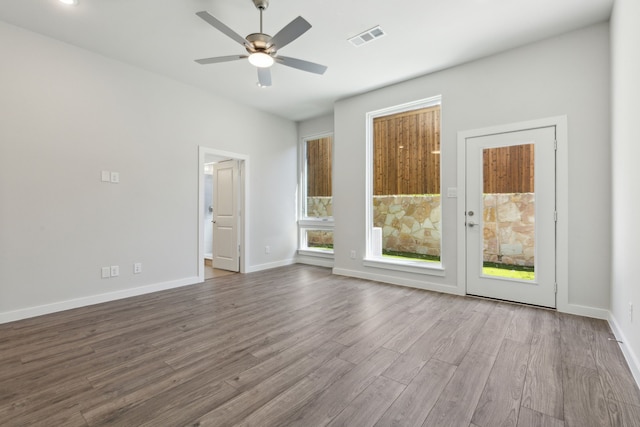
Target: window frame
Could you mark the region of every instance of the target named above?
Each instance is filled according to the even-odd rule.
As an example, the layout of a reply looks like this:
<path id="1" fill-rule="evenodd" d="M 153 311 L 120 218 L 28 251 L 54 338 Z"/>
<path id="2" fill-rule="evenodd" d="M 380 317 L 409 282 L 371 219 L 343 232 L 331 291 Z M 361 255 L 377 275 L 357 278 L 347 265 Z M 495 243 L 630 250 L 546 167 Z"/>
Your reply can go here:
<path id="1" fill-rule="evenodd" d="M 399 113 L 431 107 L 439 105 L 442 115 L 442 95 L 438 95 L 373 111 L 366 113 L 366 166 L 365 189 L 367 203 L 365 204 L 366 250 L 363 262 L 365 266 L 399 271 L 438 276 L 445 276 L 443 257 L 443 236 L 441 232 L 440 246 L 441 258 L 439 263 L 396 259 L 382 256 L 376 256 L 373 252 L 373 205 L 374 187 L 373 183 L 374 167 L 373 163 L 374 155 L 374 119 Z M 442 161 L 440 167 L 440 186 L 441 208 L 442 209 Z M 441 156 L 444 149 L 444 144 L 440 143 Z"/>
<path id="2" fill-rule="evenodd" d="M 299 157 L 298 161 L 299 165 L 299 174 L 298 223 L 298 248 L 297 252 L 302 255 L 313 256 L 333 259 L 334 255 L 334 249 L 328 250 L 316 249 L 307 245 L 307 231 L 334 231 L 334 220 L 333 216 L 327 217 L 308 217 L 306 212 L 307 204 L 307 142 L 324 138 L 331 138 L 332 150 L 332 155 L 335 151 L 333 146 L 334 142 L 334 132 L 325 132 L 302 137 L 299 144 Z M 331 172 L 333 177 L 333 157 L 332 157 Z M 333 187 L 331 192 L 333 200 Z"/>

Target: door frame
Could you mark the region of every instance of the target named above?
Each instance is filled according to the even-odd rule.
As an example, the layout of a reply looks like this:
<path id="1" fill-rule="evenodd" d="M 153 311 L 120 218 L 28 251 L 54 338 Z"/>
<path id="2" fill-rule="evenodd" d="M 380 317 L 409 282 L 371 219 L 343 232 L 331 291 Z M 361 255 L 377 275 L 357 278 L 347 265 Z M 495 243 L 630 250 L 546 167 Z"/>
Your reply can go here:
<path id="1" fill-rule="evenodd" d="M 248 184 L 249 180 L 250 162 L 248 155 L 219 150 L 202 146 L 198 146 L 198 236 L 197 269 L 198 275 L 200 282 L 204 281 L 204 264 L 205 260 L 204 247 L 204 201 L 205 197 L 204 172 L 205 157 L 209 155 L 231 159 L 238 161 L 240 177 L 239 182 L 239 187 L 240 195 L 238 201 L 238 208 L 240 212 L 239 225 L 239 236 L 238 240 L 240 247 L 240 273 L 245 273 L 248 264 L 247 256 L 249 252 L 249 229 L 247 220 L 249 211 L 249 188 Z"/>
<path id="2" fill-rule="evenodd" d="M 556 206 L 558 218 L 556 225 L 556 278 L 557 284 L 556 307 L 557 311 L 569 311 L 568 263 L 569 259 L 568 252 L 568 138 L 567 116 L 556 116 L 547 118 L 493 126 L 457 132 L 457 207 L 456 211 L 457 253 L 457 286 L 467 295 L 466 270 L 466 220 L 465 216 L 466 200 L 466 139 L 471 138 L 543 127 L 556 126 L 557 149 L 556 154 Z"/>

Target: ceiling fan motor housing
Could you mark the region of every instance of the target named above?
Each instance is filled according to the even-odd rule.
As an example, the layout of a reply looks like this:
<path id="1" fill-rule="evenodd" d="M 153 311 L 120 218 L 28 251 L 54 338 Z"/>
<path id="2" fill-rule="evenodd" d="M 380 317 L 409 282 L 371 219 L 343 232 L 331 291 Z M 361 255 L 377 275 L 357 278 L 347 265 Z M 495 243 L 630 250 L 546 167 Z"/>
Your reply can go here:
<path id="1" fill-rule="evenodd" d="M 248 46 L 246 50 L 250 53 L 257 52 L 263 52 L 271 55 L 275 54 L 276 50 L 271 41 L 272 37 L 269 35 L 262 33 L 254 33 L 247 36 L 246 40 L 250 42 L 254 50 L 251 50 Z"/>
<path id="2" fill-rule="evenodd" d="M 267 9 L 269 5 L 269 1 L 267 0 L 253 0 L 253 2 L 256 8 L 260 10 L 265 10 Z"/>

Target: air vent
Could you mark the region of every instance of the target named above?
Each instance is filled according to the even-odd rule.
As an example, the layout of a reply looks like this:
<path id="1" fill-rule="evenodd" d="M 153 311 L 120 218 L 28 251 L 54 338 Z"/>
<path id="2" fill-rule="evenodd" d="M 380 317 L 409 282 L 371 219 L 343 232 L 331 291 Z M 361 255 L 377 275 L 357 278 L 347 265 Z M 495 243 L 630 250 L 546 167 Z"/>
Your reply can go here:
<path id="1" fill-rule="evenodd" d="M 383 36 L 386 34 L 379 26 L 370 29 L 347 40 L 352 44 L 357 47 L 363 45 Z"/>

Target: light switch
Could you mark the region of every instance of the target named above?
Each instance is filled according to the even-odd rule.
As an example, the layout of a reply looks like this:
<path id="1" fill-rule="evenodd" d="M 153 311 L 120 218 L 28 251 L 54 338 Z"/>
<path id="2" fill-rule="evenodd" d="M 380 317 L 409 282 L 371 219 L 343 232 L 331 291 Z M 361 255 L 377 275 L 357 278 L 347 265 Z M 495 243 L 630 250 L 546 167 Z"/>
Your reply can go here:
<path id="1" fill-rule="evenodd" d="M 101 171 L 101 181 L 104 182 L 110 182 L 111 178 L 111 175 L 109 171 L 103 171 L 105 170 Z"/>
<path id="2" fill-rule="evenodd" d="M 456 198 L 457 196 L 457 188 L 455 187 L 451 187 L 447 188 L 447 197 L 450 198 Z"/>
<path id="3" fill-rule="evenodd" d="M 110 182 L 113 183 L 119 183 L 120 181 L 119 173 L 117 172 L 111 172 L 110 175 Z"/>

